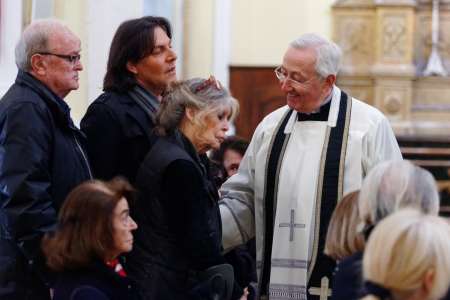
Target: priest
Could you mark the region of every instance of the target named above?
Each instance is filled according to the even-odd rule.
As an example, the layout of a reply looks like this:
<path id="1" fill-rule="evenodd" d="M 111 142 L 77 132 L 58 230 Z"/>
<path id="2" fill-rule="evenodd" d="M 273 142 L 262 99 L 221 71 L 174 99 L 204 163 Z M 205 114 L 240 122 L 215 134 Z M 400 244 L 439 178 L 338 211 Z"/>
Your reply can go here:
<path id="1" fill-rule="evenodd" d="M 223 227 L 223 244 L 226 249 L 230 249 L 256 236 L 257 248 L 258 287 L 260 299 L 328 299 L 332 294 L 331 277 L 335 262 L 323 254 L 324 243 L 330 217 L 337 202 L 346 194 L 360 188 L 362 180 L 369 170 L 382 161 L 402 159 L 397 141 L 386 117 L 377 109 L 354 98 L 334 85 L 342 52 L 336 44 L 315 34 L 306 34 L 291 42 L 284 56 L 282 65 L 275 69 L 275 74 L 286 97 L 287 105 L 266 116 L 256 129 L 248 149 L 240 165 L 238 173 L 225 182 L 221 190 L 222 199 L 220 205 Z"/>

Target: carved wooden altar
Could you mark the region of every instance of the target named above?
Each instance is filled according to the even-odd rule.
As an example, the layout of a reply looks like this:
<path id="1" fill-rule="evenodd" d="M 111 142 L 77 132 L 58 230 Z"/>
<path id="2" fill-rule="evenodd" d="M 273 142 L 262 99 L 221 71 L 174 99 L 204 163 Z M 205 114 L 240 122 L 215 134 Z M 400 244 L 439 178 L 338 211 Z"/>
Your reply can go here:
<path id="1" fill-rule="evenodd" d="M 339 0 L 333 6 L 333 39 L 343 48 L 343 62 L 338 82 L 339 86 L 349 91 L 356 97 L 377 107 L 386 114 L 391 121 L 397 136 L 419 137 L 450 137 L 450 77 L 423 76 L 431 50 L 431 33 L 432 0 Z M 439 19 L 440 29 L 438 41 L 438 50 L 447 73 L 450 73 L 450 0 L 440 0 Z"/>
<path id="2" fill-rule="evenodd" d="M 333 6 L 333 40 L 339 44 L 343 51 L 343 62 L 337 85 L 348 91 L 354 96 L 379 108 L 390 120 L 400 144 L 404 157 L 431 171 L 438 181 L 442 202 L 441 213 L 450 216 L 450 76 L 425 76 L 425 71 L 429 60 L 432 47 L 432 0 L 338 0 Z M 435 9 L 435 21 L 439 22 L 439 34 L 435 40 L 435 50 L 439 55 L 439 63 L 443 68 L 443 73 L 450 74 L 450 0 L 439 0 L 439 10 Z"/>

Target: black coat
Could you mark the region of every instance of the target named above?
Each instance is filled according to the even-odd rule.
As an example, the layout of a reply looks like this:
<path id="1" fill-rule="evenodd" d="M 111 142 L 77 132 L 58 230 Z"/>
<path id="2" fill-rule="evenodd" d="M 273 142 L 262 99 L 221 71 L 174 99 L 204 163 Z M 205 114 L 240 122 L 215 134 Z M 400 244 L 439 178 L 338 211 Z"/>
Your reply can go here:
<path id="1" fill-rule="evenodd" d="M 336 267 L 333 279 L 333 283 L 332 300 L 356 300 L 361 298 L 366 295 L 363 288 L 362 270 L 362 266 L 363 252 L 358 252 L 339 262 Z"/>
<path id="2" fill-rule="evenodd" d="M 54 300 L 138 300 L 142 299 L 140 292 L 134 281 L 127 277 L 123 277 L 114 272 L 111 268 L 100 262 L 96 262 L 91 267 L 76 271 L 66 272 L 60 273 L 54 287 Z"/>
<path id="3" fill-rule="evenodd" d="M 86 114 L 81 121 L 81 129 L 86 134 L 88 141 L 87 149 L 94 175 L 97 178 L 108 180 L 118 175 L 126 177 L 130 182 L 134 182 L 138 169 L 149 149 L 150 142 L 154 125 L 153 121 L 139 105 L 127 93 L 109 92 L 105 92 L 96 99 L 89 107 Z"/>
<path id="4" fill-rule="evenodd" d="M 146 157 L 138 174 L 136 183 L 140 191 L 140 196 L 132 212 L 139 226 L 135 234 L 135 244 L 128 261 L 131 275 L 147 289 L 148 299 L 188 299 L 189 290 L 195 282 L 195 273 L 209 267 L 226 262 L 221 254 L 221 220 L 217 202 L 218 198 L 217 190 L 208 171 L 208 160 L 206 155 L 198 156 L 192 144 L 178 131 L 174 136 L 157 138 L 149 153 Z"/>
<path id="5" fill-rule="evenodd" d="M 66 103 L 39 81 L 27 73 L 19 71 L 16 81 L 0 101 L 0 251 L 0 299 L 29 299 L 33 293 L 32 299 L 46 299 L 49 291 L 37 277 L 46 278 L 43 257 L 40 252 L 40 242 L 42 235 L 53 229 L 57 221 L 57 213 L 67 195 L 74 186 L 91 177 L 86 155 L 83 150 L 84 136 L 74 125 L 70 117 L 70 110 Z"/>

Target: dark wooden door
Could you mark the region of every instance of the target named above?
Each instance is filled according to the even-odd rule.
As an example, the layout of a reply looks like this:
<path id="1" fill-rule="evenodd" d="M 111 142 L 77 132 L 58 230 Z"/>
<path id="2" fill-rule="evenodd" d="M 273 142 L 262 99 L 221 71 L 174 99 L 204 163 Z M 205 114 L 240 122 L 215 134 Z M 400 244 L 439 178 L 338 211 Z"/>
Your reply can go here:
<path id="1" fill-rule="evenodd" d="M 265 116 L 276 109 L 286 104 L 285 97 L 280 88 L 279 83 L 274 73 L 275 66 L 271 67 L 232 67 L 230 69 L 230 87 L 232 95 L 240 102 L 240 114 L 236 121 L 236 130 L 238 135 L 250 140 L 256 127 Z"/>

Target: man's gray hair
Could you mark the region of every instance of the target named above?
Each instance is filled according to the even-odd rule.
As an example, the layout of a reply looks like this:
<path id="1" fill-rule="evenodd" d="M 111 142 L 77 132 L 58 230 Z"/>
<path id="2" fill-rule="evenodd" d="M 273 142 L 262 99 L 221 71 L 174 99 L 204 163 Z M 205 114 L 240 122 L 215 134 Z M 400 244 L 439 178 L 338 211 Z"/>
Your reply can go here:
<path id="1" fill-rule="evenodd" d="M 15 49 L 15 57 L 17 68 L 27 72 L 31 70 L 31 57 L 37 53 L 49 51 L 48 46 L 48 41 L 50 36 L 57 31 L 65 30 L 70 31 L 66 25 L 60 21 L 55 19 L 43 19 L 41 20 L 33 21 L 30 25 L 26 27 Z"/>
<path id="2" fill-rule="evenodd" d="M 359 210 L 361 220 L 367 225 L 374 225 L 387 216 L 396 211 L 402 208 L 412 208 L 417 209 L 426 214 L 438 215 L 440 202 L 436 182 L 434 178 L 430 172 L 407 161 L 388 161 L 379 164 L 371 170 L 363 182 L 359 196 Z"/>
<path id="3" fill-rule="evenodd" d="M 316 34 L 312 33 L 308 33 L 301 36 L 295 40 L 290 43 L 290 46 L 297 49 L 314 49 L 316 53 L 316 60 L 315 69 L 317 73 L 321 78 L 325 78 L 329 75 L 334 75 L 336 76 L 339 70 L 342 52 L 339 46 L 333 42 L 326 39 Z"/>

